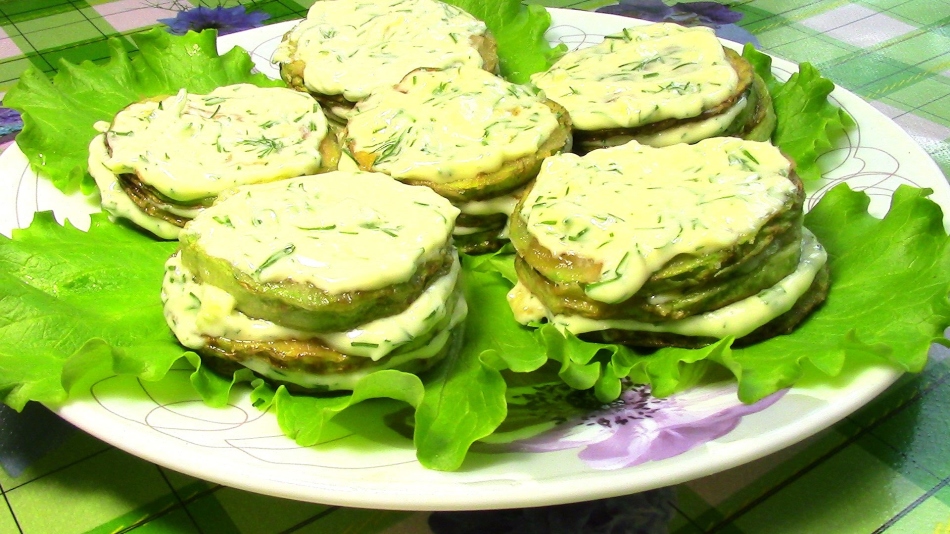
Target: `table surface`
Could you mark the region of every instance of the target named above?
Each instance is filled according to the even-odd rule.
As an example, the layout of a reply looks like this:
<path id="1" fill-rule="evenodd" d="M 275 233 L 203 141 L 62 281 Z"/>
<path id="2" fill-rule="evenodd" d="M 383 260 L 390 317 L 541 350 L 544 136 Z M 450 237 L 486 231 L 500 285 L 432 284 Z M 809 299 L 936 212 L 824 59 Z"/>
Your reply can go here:
<path id="1" fill-rule="evenodd" d="M 629 507 L 648 501 L 673 514 L 664 525 L 669 532 L 950 533 L 950 360 L 946 351 L 936 348 L 925 371 L 904 377 L 874 401 L 840 423 L 799 444 L 765 458 L 725 472 L 654 492 Z M 72 428 L 39 405 L 30 405 L 22 414 L 0 409 L 0 486 L 6 507 L 0 504 L 0 533 L 73 534 L 84 532 L 261 533 L 347 532 L 352 533 L 430 532 L 430 518 L 441 532 L 461 532 L 456 525 L 473 520 L 469 516 L 351 509 L 290 501 L 241 491 L 188 477 L 139 459 Z M 907 131 L 936 161 L 947 176 L 950 170 L 950 0 L 875 0 L 859 1 L 751 0 L 723 2 L 744 16 L 738 25 L 755 36 L 761 49 L 796 62 L 809 61 L 839 85 L 863 97 Z M 193 6 L 245 6 L 248 11 L 266 11 L 269 23 L 301 18 L 313 0 L 214 1 L 178 0 L 1 0 L 0 5 L 0 92 L 10 88 L 28 65 L 52 73 L 60 61 L 101 60 L 108 56 L 107 37 L 125 38 Z M 512 531 L 529 531 L 516 523 L 565 513 L 554 509 L 506 512 Z M 536 1 L 546 6 L 592 10 L 615 2 Z M 479 519 L 490 522 L 492 512 L 480 514 Z"/>

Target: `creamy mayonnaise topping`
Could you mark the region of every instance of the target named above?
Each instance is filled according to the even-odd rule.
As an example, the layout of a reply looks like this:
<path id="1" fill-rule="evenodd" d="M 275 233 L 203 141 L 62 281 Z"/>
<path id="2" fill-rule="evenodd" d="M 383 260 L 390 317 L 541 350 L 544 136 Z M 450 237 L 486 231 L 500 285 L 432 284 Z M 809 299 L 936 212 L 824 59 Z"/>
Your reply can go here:
<path id="1" fill-rule="evenodd" d="M 461 267 L 459 260 L 455 256 L 450 272 L 435 281 L 401 313 L 373 321 L 346 332 L 338 333 L 320 334 L 320 338 L 330 347 L 342 353 L 367 357 L 378 360 L 394 350 L 433 330 L 435 326 L 441 323 L 452 314 L 456 299 L 452 297 L 456 289 Z"/>
<path id="2" fill-rule="evenodd" d="M 169 198 L 184 202 L 202 200 L 238 185 L 268 181 L 317 172 L 321 163 L 320 145 L 328 131 L 327 121 L 320 107 L 307 95 L 286 88 L 262 88 L 247 84 L 220 87 L 206 95 L 191 94 L 181 90 L 177 95 L 157 101 L 145 101 L 133 104 L 118 113 L 111 124 L 97 123 L 109 150 L 104 156 L 100 151 L 90 153 L 90 167 L 102 167 L 114 174 L 136 174 L 139 180 Z"/>
<path id="3" fill-rule="evenodd" d="M 105 144 L 103 133 L 94 137 L 89 146 L 88 171 L 95 181 L 100 192 L 100 204 L 103 210 L 113 218 L 124 218 L 163 239 L 177 239 L 181 228 L 176 225 L 159 218 L 153 217 L 132 201 L 122 188 L 115 173 L 103 165 L 103 161 L 108 157 L 108 148 Z M 193 218 L 201 209 L 197 207 L 189 211 L 181 209 L 182 214 L 189 218 Z"/>
<path id="4" fill-rule="evenodd" d="M 608 37 L 600 44 L 566 54 L 547 71 L 532 76 L 532 82 L 546 93 L 547 97 L 563 105 L 569 112 L 575 127 L 582 130 L 634 127 L 667 119 L 681 119 L 694 117 L 706 110 L 727 100 L 737 88 L 739 80 L 712 29 L 704 27 L 684 27 L 670 22 L 627 28 L 623 33 Z"/>
<path id="5" fill-rule="evenodd" d="M 457 321 L 453 319 L 453 327 L 440 331 L 421 347 L 392 354 L 375 365 L 341 373 L 316 374 L 303 371 L 276 369 L 268 362 L 262 359 L 249 358 L 240 362 L 253 371 L 271 379 L 294 383 L 308 388 L 325 387 L 331 390 L 352 390 L 360 380 L 369 374 L 384 369 L 403 368 L 414 363 L 419 365 L 420 370 L 429 368 L 443 356 L 452 349 L 453 338 L 458 339 L 455 327 L 459 324 L 467 312 L 464 298 L 458 297 L 453 317 L 460 317 Z"/>
<path id="6" fill-rule="evenodd" d="M 463 214 L 478 216 L 481 215 L 502 214 L 509 215 L 513 212 L 523 191 L 519 190 L 518 191 L 483 200 L 469 201 L 461 201 L 454 203 Z"/>
<path id="7" fill-rule="evenodd" d="M 438 71 L 422 70 L 413 71 L 394 87 L 380 89 L 358 104 L 347 125 L 345 141 L 355 153 L 364 152 L 375 156 L 373 168 L 398 178 L 420 179 L 444 183 L 498 170 L 503 163 L 536 153 L 558 126 L 556 112 L 543 103 L 543 99 L 525 87 L 511 83 L 476 67 L 457 67 Z"/>
<path id="8" fill-rule="evenodd" d="M 680 143 L 694 143 L 703 139 L 720 135 L 727 131 L 739 114 L 744 110 L 748 103 L 747 99 L 743 97 L 726 111 L 705 119 L 691 121 L 655 132 L 632 135 L 619 135 L 606 138 L 600 148 L 620 145 L 633 140 L 643 144 L 658 148 Z M 599 147 L 591 147 L 589 142 L 585 148 L 591 149 Z"/>
<path id="9" fill-rule="evenodd" d="M 274 54 L 272 60 L 279 63 L 304 61 L 303 82 L 310 91 L 326 95 L 341 95 L 352 103 L 368 96 L 374 89 L 395 84 L 407 73 L 419 67 L 443 68 L 458 64 L 482 66 L 483 60 L 471 42 L 472 37 L 485 35 L 486 25 L 459 8 L 433 0 L 386 0 L 364 1 L 337 0 L 315 2 L 308 12 L 307 18 L 291 30 Z"/>
<path id="10" fill-rule="evenodd" d="M 383 173 L 334 172 L 242 187 L 221 195 L 216 203 L 203 211 L 185 226 L 180 238 L 191 240 L 209 256 L 222 259 L 261 282 L 292 281 L 311 284 L 331 294 L 380 288 L 408 280 L 423 263 L 442 254 L 449 241 L 458 209 L 427 187 L 404 185 Z"/>
<path id="11" fill-rule="evenodd" d="M 369 358 L 377 361 L 395 350 L 435 331 L 453 327 L 465 317 L 465 302 L 456 295 L 460 269 L 459 260 L 455 259 L 449 272 L 435 281 L 403 311 L 395 315 L 372 321 L 345 332 L 316 334 L 286 327 L 267 320 L 250 317 L 235 309 L 235 299 L 217 287 L 195 281 L 194 275 L 182 265 L 179 254 L 175 254 L 167 260 L 162 289 L 164 314 L 175 335 L 184 346 L 194 349 L 205 347 L 207 337 L 247 341 L 263 341 L 319 339 L 326 346 L 344 354 Z M 458 305 L 463 308 L 457 312 Z"/>
<path id="12" fill-rule="evenodd" d="M 647 323 L 633 320 L 613 319 L 601 320 L 574 316 L 550 314 L 540 301 L 522 284 L 517 284 L 508 294 L 509 303 L 518 321 L 525 324 L 546 318 L 561 329 L 577 334 L 610 329 L 670 333 L 689 336 L 721 338 L 727 336 L 742 337 L 790 310 L 809 288 L 817 274 L 827 261 L 827 253 L 811 232 L 803 228 L 802 252 L 797 269 L 771 287 L 767 288 L 752 296 L 715 310 L 682 319 L 657 323 Z"/>
<path id="13" fill-rule="evenodd" d="M 680 144 L 658 149 L 632 142 L 622 146 L 592 151 L 583 157 L 568 153 L 546 159 L 533 187 L 516 210 L 532 236 L 554 256 L 570 254 L 592 259 L 602 266 L 599 280 L 584 287 L 589 298 L 608 303 L 622 302 L 636 293 L 649 276 L 679 254 L 704 254 L 732 246 L 742 236 L 754 234 L 796 194 L 796 185 L 789 179 L 790 163 L 772 144 L 729 138 L 711 138 L 692 145 Z"/>

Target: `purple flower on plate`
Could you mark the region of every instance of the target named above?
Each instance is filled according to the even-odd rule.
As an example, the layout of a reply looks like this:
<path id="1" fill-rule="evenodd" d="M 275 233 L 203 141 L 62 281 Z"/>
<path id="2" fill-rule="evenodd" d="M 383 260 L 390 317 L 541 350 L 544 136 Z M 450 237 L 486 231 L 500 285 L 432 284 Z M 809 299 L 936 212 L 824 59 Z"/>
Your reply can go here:
<path id="1" fill-rule="evenodd" d="M 0 107 L 0 153 L 12 144 L 16 136 L 23 128 L 23 122 L 20 113 L 10 108 Z"/>
<path id="2" fill-rule="evenodd" d="M 719 37 L 742 43 L 748 42 L 757 45 L 758 41 L 753 35 L 735 24 L 743 17 L 742 13 L 735 12 L 727 6 L 714 2 L 685 2 L 668 5 L 661 0 L 620 0 L 618 4 L 599 8 L 595 11 L 636 18 L 653 22 L 670 22 L 688 26 L 705 26 L 713 28 Z"/>
<path id="3" fill-rule="evenodd" d="M 270 16 L 268 13 L 257 11 L 247 12 L 244 6 L 239 5 L 227 8 L 221 6 L 210 8 L 201 6 L 179 12 L 175 18 L 159 19 L 161 23 L 166 24 L 170 33 L 177 35 L 184 35 L 188 30 L 199 31 L 206 29 L 217 29 L 220 36 L 262 26 Z"/>
<path id="4" fill-rule="evenodd" d="M 734 429 L 744 416 L 767 408 L 784 395 L 782 390 L 750 406 L 737 400 L 735 383 L 724 383 L 692 389 L 666 398 L 656 398 L 651 395 L 648 386 L 634 386 L 624 391 L 618 400 L 586 415 L 568 420 L 552 429 L 532 437 L 512 442 L 507 446 L 519 451 L 543 452 L 583 447 L 577 456 L 595 469 L 614 469 L 634 466 L 642 463 L 670 458 L 725 435 Z"/>
<path id="5" fill-rule="evenodd" d="M 0 136 L 2 136 L 22 130 L 23 126 L 23 122 L 20 113 L 15 110 L 10 108 L 0 107 Z"/>

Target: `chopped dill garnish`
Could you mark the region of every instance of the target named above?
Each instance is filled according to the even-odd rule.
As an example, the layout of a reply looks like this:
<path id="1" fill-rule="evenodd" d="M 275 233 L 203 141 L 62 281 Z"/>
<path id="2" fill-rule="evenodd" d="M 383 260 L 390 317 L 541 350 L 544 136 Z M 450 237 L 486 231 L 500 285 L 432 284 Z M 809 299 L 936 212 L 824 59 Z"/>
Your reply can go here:
<path id="1" fill-rule="evenodd" d="M 281 259 L 290 255 L 295 251 L 295 244 L 289 244 L 282 249 L 278 250 L 273 253 L 254 271 L 255 275 L 259 275 L 266 269 Z"/>
<path id="2" fill-rule="evenodd" d="M 284 148 L 284 144 L 281 140 L 274 138 L 269 138 L 263 135 L 259 138 L 253 139 L 245 139 L 237 144 L 251 146 L 256 148 L 258 152 L 258 158 L 263 158 L 275 152 L 278 152 Z"/>

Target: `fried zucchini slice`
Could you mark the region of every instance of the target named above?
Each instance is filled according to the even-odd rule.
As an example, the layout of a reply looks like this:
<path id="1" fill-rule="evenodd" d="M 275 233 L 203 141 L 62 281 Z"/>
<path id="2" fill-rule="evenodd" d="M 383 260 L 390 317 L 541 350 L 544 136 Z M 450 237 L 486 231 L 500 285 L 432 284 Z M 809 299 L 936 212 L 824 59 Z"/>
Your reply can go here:
<path id="1" fill-rule="evenodd" d="M 583 157 L 564 155 L 549 159 L 530 190 L 524 195 L 511 218 L 510 235 L 514 247 L 527 263 L 553 282 L 574 282 L 588 287 L 622 282 L 627 299 L 646 283 L 659 292 L 675 288 L 678 279 L 700 283 L 742 258 L 759 253 L 776 236 L 800 225 L 804 192 L 787 159 L 770 144 L 718 137 L 692 145 L 653 148 L 635 143 L 594 151 Z"/>
<path id="2" fill-rule="evenodd" d="M 335 120 L 345 123 L 354 105 L 378 88 L 394 85 L 408 72 L 421 67 L 444 68 L 456 65 L 467 65 L 493 72 L 498 70 L 497 44 L 485 25 L 461 9 L 435 0 L 392 0 L 370 1 L 319 1 L 309 9 L 307 17 L 285 35 L 272 59 L 280 65 L 281 76 L 292 88 L 310 93 L 324 106 Z"/>
<path id="3" fill-rule="evenodd" d="M 478 69 L 461 67 L 441 70 L 421 69 L 409 73 L 394 87 L 377 91 L 357 106 L 344 132 L 343 142 L 362 170 L 387 173 L 402 182 L 429 187 L 455 203 L 488 199 L 511 192 L 523 186 L 536 175 L 544 158 L 569 149 L 571 144 L 570 118 L 562 107 L 525 87 L 511 83 Z"/>
<path id="4" fill-rule="evenodd" d="M 747 346 L 776 336 L 790 334 L 816 309 L 820 307 L 826 299 L 830 288 L 830 277 L 828 265 L 824 264 L 815 275 L 811 284 L 805 293 L 800 296 L 789 310 L 766 322 L 749 333 L 738 336 L 732 346 L 736 347 Z M 617 343 L 633 346 L 649 348 L 667 347 L 696 348 L 708 345 L 719 340 L 724 335 L 688 335 L 666 332 L 661 332 L 630 329 L 609 328 L 604 330 L 591 331 L 580 335 L 585 340 L 603 343 Z"/>
<path id="5" fill-rule="evenodd" d="M 729 266 L 717 275 L 708 276 L 703 279 L 693 278 L 687 273 L 678 273 L 678 284 L 664 284 L 667 280 L 660 278 L 654 283 L 647 283 L 631 297 L 619 303 L 604 303 L 591 298 L 585 293 L 583 285 L 576 283 L 555 283 L 545 278 L 519 257 L 515 264 L 519 279 L 528 289 L 551 313 L 559 315 L 574 315 L 595 319 L 632 319 L 648 322 L 659 322 L 680 319 L 724 306 L 751 296 L 779 282 L 798 267 L 801 245 L 801 227 L 787 232 L 757 254 L 744 257 Z"/>
<path id="6" fill-rule="evenodd" d="M 328 171 L 337 168 L 341 153 L 337 135 L 331 131 L 321 107 L 309 97 L 285 88 L 263 88 L 247 84 L 218 87 L 206 96 L 182 91 L 171 97 L 149 99 L 130 105 L 118 113 L 111 123 L 100 122 L 96 125 L 102 133 L 90 143 L 89 169 L 101 191 L 103 208 L 114 216 L 128 219 L 162 237 L 175 238 L 183 225 L 211 203 L 218 194 L 233 187 Z"/>
<path id="7" fill-rule="evenodd" d="M 607 37 L 601 44 L 567 54 L 546 72 L 534 75 L 531 80 L 551 98 L 565 106 L 574 121 L 575 151 L 582 154 L 594 149 L 620 145 L 633 140 L 656 147 L 683 142 L 692 143 L 708 137 L 735 136 L 755 140 L 767 140 L 774 128 L 770 97 L 748 61 L 732 50 L 723 47 L 708 28 L 685 28 L 672 24 L 654 24 L 626 29 L 622 34 Z"/>
<path id="8" fill-rule="evenodd" d="M 271 319 L 289 327 L 318 332 L 339 331 L 402 310 L 451 265 L 454 252 L 450 240 L 458 210 L 447 201 L 426 188 L 408 186 L 381 174 L 336 172 L 238 188 L 222 196 L 185 227 L 180 235 L 182 262 L 202 282 L 218 287 L 234 297 L 237 309 L 253 317 Z"/>
<path id="9" fill-rule="evenodd" d="M 217 368 L 244 366 L 273 381 L 311 390 L 328 391 L 352 388 L 359 379 L 369 373 L 385 369 L 397 369 L 409 372 L 419 372 L 430 367 L 455 348 L 453 340 L 467 312 L 467 308 L 458 284 L 460 267 L 456 257 L 447 272 L 429 285 L 419 298 L 399 313 L 362 324 L 348 331 L 319 333 L 293 329 L 272 321 L 250 317 L 236 309 L 233 297 L 216 287 L 198 281 L 194 273 L 182 264 L 180 254 L 175 254 L 167 261 L 162 294 L 166 320 L 181 343 L 205 357 L 205 362 Z"/>

